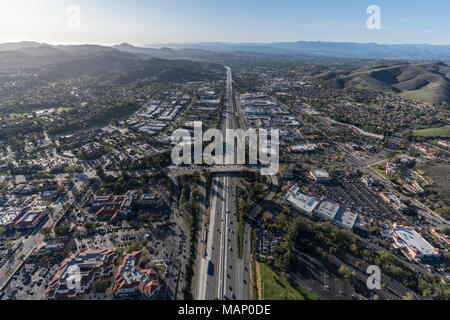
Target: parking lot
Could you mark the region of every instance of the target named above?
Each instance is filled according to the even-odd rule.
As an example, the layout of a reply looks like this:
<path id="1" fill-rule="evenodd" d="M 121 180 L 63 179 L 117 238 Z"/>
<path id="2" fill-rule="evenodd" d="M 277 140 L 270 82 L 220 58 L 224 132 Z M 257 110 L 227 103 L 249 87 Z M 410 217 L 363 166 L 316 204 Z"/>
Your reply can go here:
<path id="1" fill-rule="evenodd" d="M 47 284 L 57 269 L 57 265 L 50 267 L 41 267 L 30 264 L 24 264 L 11 280 L 4 290 L 2 300 L 39 300 L 43 298 Z"/>
<path id="2" fill-rule="evenodd" d="M 131 228 L 118 228 L 105 230 L 101 229 L 97 229 L 92 235 L 84 237 L 80 239 L 75 239 L 75 246 L 72 250 L 78 252 L 90 249 L 115 248 L 123 246 L 126 248 L 125 244 L 140 243 L 145 239 L 147 243 L 144 247 L 149 254 L 149 259 L 157 264 L 163 264 L 167 265 L 167 271 L 164 275 L 164 281 L 165 287 L 162 293 L 162 298 L 171 299 L 175 293 L 177 287 L 178 277 L 178 273 L 182 272 L 179 277 L 180 285 L 183 281 L 184 269 L 187 257 L 187 251 L 186 240 L 184 236 L 167 225 L 162 223 L 156 223 L 151 227 L 135 229 Z M 91 296 L 90 299 L 98 299 L 98 293 L 97 296 Z"/>
<path id="3" fill-rule="evenodd" d="M 324 197 L 327 199 L 349 208 L 353 211 L 368 218 L 372 218 L 377 221 L 381 221 L 390 223 L 406 221 L 412 225 L 416 225 L 418 222 L 404 214 L 396 210 L 390 205 L 384 202 L 380 196 L 378 191 L 367 186 L 357 179 L 348 179 L 344 177 L 342 173 L 333 173 L 333 183 L 326 184 L 310 183 L 308 187 L 312 195 L 319 197 Z"/>
<path id="4" fill-rule="evenodd" d="M 338 278 L 334 270 L 330 270 L 321 262 L 308 255 L 298 254 L 297 256 L 298 262 L 298 272 L 294 274 L 294 279 L 303 285 L 305 285 L 321 299 L 342 300 L 346 300 L 357 299 L 355 293 L 351 284 L 344 280 Z"/>

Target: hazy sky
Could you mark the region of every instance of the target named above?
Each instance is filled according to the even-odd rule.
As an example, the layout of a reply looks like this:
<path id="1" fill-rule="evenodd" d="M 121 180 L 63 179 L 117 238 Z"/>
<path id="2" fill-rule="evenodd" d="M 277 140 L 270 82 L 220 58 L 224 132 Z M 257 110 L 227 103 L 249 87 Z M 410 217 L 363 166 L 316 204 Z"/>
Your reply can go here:
<path id="1" fill-rule="evenodd" d="M 396 43 L 415 43 L 450 44 L 450 0 L 370 0 L 214 0 L 71 0 L 0 0 L 0 42 L 11 42 L 29 40 L 52 43 L 88 43 L 111 44 L 127 42 L 137 45 L 160 43 L 215 41 L 237 42 L 267 42 L 309 40 Z M 365 11 L 369 5 L 378 5 L 381 9 L 381 30 L 367 30 L 366 21 L 369 16 Z M 72 4 L 80 8 L 80 29 L 71 29 L 67 26 L 77 26 L 76 21 L 67 11 Z"/>

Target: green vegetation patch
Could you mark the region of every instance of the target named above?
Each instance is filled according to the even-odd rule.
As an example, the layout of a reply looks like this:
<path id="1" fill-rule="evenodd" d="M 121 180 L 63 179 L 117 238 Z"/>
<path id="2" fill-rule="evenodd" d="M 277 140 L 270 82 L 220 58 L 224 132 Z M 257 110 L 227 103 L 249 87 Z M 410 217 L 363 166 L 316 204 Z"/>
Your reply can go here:
<path id="1" fill-rule="evenodd" d="M 295 286 L 289 283 L 287 279 L 281 274 L 272 270 L 265 264 L 261 263 L 261 275 L 263 283 L 263 290 L 264 300 L 318 300 L 312 293 L 305 289 L 299 286 Z"/>
<path id="2" fill-rule="evenodd" d="M 238 238 L 238 258 L 241 259 L 242 259 L 243 255 L 243 240 L 244 234 L 243 236 L 244 230 L 244 222 L 243 218 L 240 218 L 238 222 L 238 234 L 237 232 Z"/>
<path id="3" fill-rule="evenodd" d="M 424 102 L 434 103 L 438 101 L 436 101 L 435 93 L 431 90 L 430 89 L 425 87 L 426 88 L 423 88 L 418 90 L 404 91 L 400 93 L 397 94 L 400 96 L 405 97 L 410 99 L 419 101 Z"/>
<path id="4" fill-rule="evenodd" d="M 445 127 L 433 128 L 424 129 L 418 130 L 416 130 L 412 133 L 416 136 L 429 137 L 433 137 L 450 138 L 450 126 L 443 126 Z"/>

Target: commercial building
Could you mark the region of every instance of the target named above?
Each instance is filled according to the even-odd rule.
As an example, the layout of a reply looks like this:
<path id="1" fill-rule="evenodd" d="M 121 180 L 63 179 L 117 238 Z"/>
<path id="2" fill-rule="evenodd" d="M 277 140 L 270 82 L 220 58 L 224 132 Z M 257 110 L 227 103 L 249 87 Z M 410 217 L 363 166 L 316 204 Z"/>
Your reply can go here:
<path id="1" fill-rule="evenodd" d="M 340 206 L 330 201 L 326 200 L 322 200 L 315 208 L 314 210 L 314 214 L 318 217 L 322 219 L 324 219 L 333 220 L 338 212 L 340 208 Z"/>
<path id="2" fill-rule="evenodd" d="M 211 106 L 216 106 L 220 104 L 220 99 L 204 99 L 206 100 L 201 100 L 200 103 L 204 105 Z"/>
<path id="3" fill-rule="evenodd" d="M 361 181 L 367 186 L 376 186 L 378 184 L 377 181 L 370 176 L 368 175 L 364 175 L 361 177 Z"/>
<path id="4" fill-rule="evenodd" d="M 374 220 L 372 219 L 368 219 L 364 216 L 358 215 L 353 227 L 355 229 L 366 232 L 370 233 L 372 229 L 372 227 Z"/>
<path id="5" fill-rule="evenodd" d="M 393 229 L 393 235 L 395 243 L 399 248 L 403 249 L 403 252 L 410 258 L 416 260 L 434 260 L 440 258 L 439 249 L 435 248 L 421 236 L 421 234 L 417 233 L 413 228 L 400 225 L 394 224 Z"/>
<path id="6" fill-rule="evenodd" d="M 139 262 L 142 255 L 142 251 L 136 251 L 125 256 L 114 278 L 114 283 L 113 292 L 116 297 L 128 297 L 132 296 L 134 297 L 138 296 L 148 300 L 152 298 L 160 291 L 160 286 L 157 272 L 152 269 L 143 269 L 138 266 Z"/>
<path id="7" fill-rule="evenodd" d="M 314 151 L 318 149 L 318 145 L 315 143 L 304 143 L 306 144 L 295 145 L 288 147 L 288 151 L 293 152 L 305 153 Z"/>
<path id="8" fill-rule="evenodd" d="M 311 197 L 300 192 L 298 187 L 293 185 L 285 197 L 285 201 L 286 200 L 292 204 L 297 208 L 307 213 L 311 214 L 319 202 L 317 201 Z"/>
<path id="9" fill-rule="evenodd" d="M 396 164 L 391 162 L 387 162 L 386 165 L 386 171 L 385 169 L 386 175 L 391 176 L 395 175 L 396 171 L 397 173 L 398 168 Z"/>
<path id="10" fill-rule="evenodd" d="M 380 195 L 383 200 L 387 203 L 391 204 L 395 209 L 402 211 L 407 209 L 407 207 L 397 196 L 390 192 L 381 192 Z"/>
<path id="11" fill-rule="evenodd" d="M 301 193 L 299 187 L 293 185 L 289 190 L 285 197 L 285 200 L 291 203 L 295 207 L 322 220 L 329 220 L 336 225 L 347 230 L 353 230 L 357 229 L 364 232 L 371 232 L 372 221 L 367 220 L 364 216 L 360 216 L 348 209 L 326 199 L 318 201 L 308 195 Z"/>
<path id="12" fill-rule="evenodd" d="M 104 249 L 100 250 L 90 250 L 80 253 L 74 254 L 67 258 L 63 261 L 52 279 L 49 283 L 46 292 L 47 299 L 62 299 L 73 298 L 80 294 L 86 293 L 94 281 L 98 278 L 108 276 L 112 274 L 114 267 L 114 263 L 118 256 L 117 249 Z"/>
<path id="13" fill-rule="evenodd" d="M 59 243 L 53 243 L 41 242 L 43 243 L 39 244 L 33 252 L 33 254 L 38 254 L 36 255 L 42 254 L 46 254 L 62 250 L 64 247 L 64 245 Z"/>
<path id="14" fill-rule="evenodd" d="M 25 210 L 15 209 L 11 209 L 4 212 L 0 213 L 0 227 L 10 228 L 14 227 L 15 222 L 27 211 Z"/>
<path id="15" fill-rule="evenodd" d="M 330 175 L 324 170 L 320 169 L 310 170 L 310 174 L 315 181 L 318 182 L 327 182 L 331 180 Z"/>
<path id="16" fill-rule="evenodd" d="M 327 200 L 321 200 L 314 210 L 314 215 L 319 218 L 323 220 L 329 220 L 336 225 L 347 230 L 353 230 L 355 227 L 363 231 L 370 232 L 367 221 L 362 217 L 346 208 Z"/>
<path id="17" fill-rule="evenodd" d="M 450 245 L 450 238 L 449 236 L 442 233 L 436 229 L 432 228 L 431 231 L 431 233 L 439 239 L 439 240 L 448 245 Z"/>
<path id="18" fill-rule="evenodd" d="M 33 229 L 43 220 L 47 213 L 47 210 L 29 210 L 14 223 L 14 228 L 19 229 Z"/>
<path id="19" fill-rule="evenodd" d="M 355 213 L 349 210 L 345 209 L 341 207 L 340 209 L 335 216 L 333 220 L 333 223 L 340 227 L 348 230 L 352 230 L 358 217 L 359 216 Z"/>
<path id="20" fill-rule="evenodd" d="M 93 207 L 99 208 L 95 214 L 99 219 L 109 219 L 110 222 L 115 222 L 119 220 L 123 217 L 133 212 L 132 210 L 151 207 L 157 207 L 162 204 L 162 200 L 158 194 L 143 194 L 136 190 L 130 190 L 124 195 L 102 195 L 94 196 L 92 203 Z"/>
<path id="21" fill-rule="evenodd" d="M 41 242 L 33 251 L 30 255 L 28 259 L 29 261 L 34 262 L 38 262 L 39 257 L 46 255 L 52 255 L 56 254 L 62 250 L 63 250 L 64 246 L 63 244 L 57 243 L 53 243 Z"/>
<path id="22" fill-rule="evenodd" d="M 291 170 L 282 170 L 284 171 L 280 171 L 280 178 L 283 180 L 289 180 L 294 178 L 293 171 Z"/>

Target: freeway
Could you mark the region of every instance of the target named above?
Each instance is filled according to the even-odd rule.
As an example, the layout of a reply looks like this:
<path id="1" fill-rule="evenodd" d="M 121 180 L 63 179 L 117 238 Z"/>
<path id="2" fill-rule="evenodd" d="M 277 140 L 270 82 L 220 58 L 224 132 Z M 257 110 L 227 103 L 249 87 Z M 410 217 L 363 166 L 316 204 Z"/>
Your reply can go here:
<path id="1" fill-rule="evenodd" d="M 243 300 L 249 298 L 248 257 L 248 253 L 244 252 L 243 259 L 238 259 L 238 220 L 237 203 L 235 187 L 239 178 L 232 172 L 226 170 L 222 172 L 217 172 L 214 177 L 211 188 L 211 204 L 209 220 L 209 225 L 202 231 L 207 233 L 205 255 L 201 256 L 198 265 L 196 300 L 231 299 Z M 226 129 L 234 129 L 235 123 L 232 90 L 232 80 L 231 69 L 227 67 L 227 98 L 224 121 L 222 128 L 225 134 Z"/>

